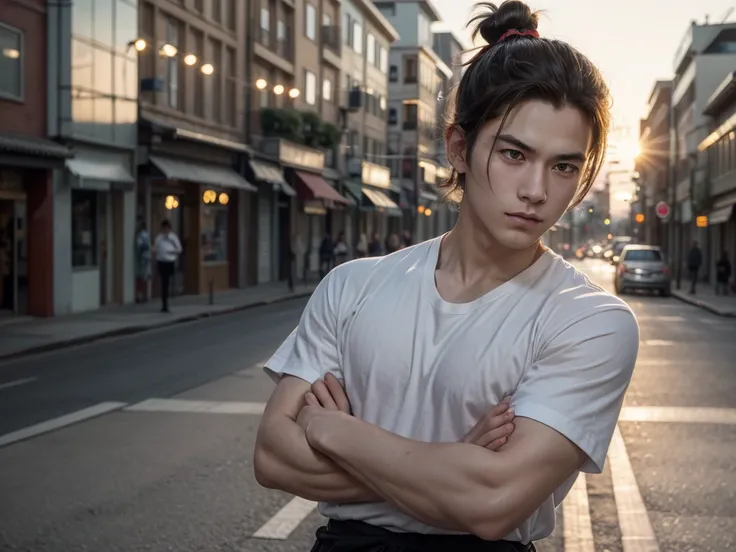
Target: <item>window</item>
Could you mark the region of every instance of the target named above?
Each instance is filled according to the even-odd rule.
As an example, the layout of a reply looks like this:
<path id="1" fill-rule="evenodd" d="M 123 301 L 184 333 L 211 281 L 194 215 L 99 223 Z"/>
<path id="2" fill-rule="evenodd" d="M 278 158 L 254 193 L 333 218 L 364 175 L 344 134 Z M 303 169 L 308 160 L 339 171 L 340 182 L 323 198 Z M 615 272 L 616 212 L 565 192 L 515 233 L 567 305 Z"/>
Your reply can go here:
<path id="1" fill-rule="evenodd" d="M 418 105 L 414 103 L 415 104 L 403 104 L 403 130 L 413 130 L 417 128 L 418 118 Z"/>
<path id="2" fill-rule="evenodd" d="M 72 229 L 72 266 L 76 268 L 91 267 L 97 267 L 97 192 L 77 189 L 71 191 Z"/>
<path id="3" fill-rule="evenodd" d="M 225 64 L 227 71 L 227 78 L 225 82 L 225 105 L 224 122 L 232 127 L 238 127 L 238 123 L 236 120 L 236 96 L 237 92 L 236 73 L 236 54 L 234 49 L 229 47 L 225 47 Z"/>
<path id="4" fill-rule="evenodd" d="M 285 22 L 280 19 L 277 23 L 277 53 L 282 57 L 287 57 L 288 53 L 288 42 L 287 27 Z"/>
<path id="5" fill-rule="evenodd" d="M 349 14 L 345 14 L 344 23 L 342 30 L 343 43 L 349 46 L 352 44 L 352 39 L 351 35 L 352 27 L 352 22 L 351 18 Z"/>
<path id="6" fill-rule="evenodd" d="M 212 18 L 215 22 L 220 22 L 222 18 L 222 9 L 221 0 L 211 0 Z"/>
<path id="7" fill-rule="evenodd" d="M 307 70 L 305 73 L 305 100 L 307 104 L 314 105 L 316 104 L 316 77 L 315 73 Z"/>
<path id="8" fill-rule="evenodd" d="M 384 74 L 388 72 L 388 49 L 384 46 L 379 46 L 379 68 Z"/>
<path id="9" fill-rule="evenodd" d="M 316 10 L 315 6 L 307 2 L 305 5 L 305 32 L 307 37 L 312 40 L 316 40 Z"/>
<path id="10" fill-rule="evenodd" d="M 397 123 L 397 110 L 394 108 L 390 108 L 388 111 L 388 124 L 391 126 L 395 126 Z"/>
<path id="11" fill-rule="evenodd" d="M 0 24 L 0 97 L 18 99 L 22 99 L 24 94 L 23 85 L 23 36 L 21 31 L 12 28 L 5 25 Z"/>
<path id="12" fill-rule="evenodd" d="M 363 41 L 362 26 L 357 21 L 353 21 L 352 30 L 352 47 L 355 52 L 362 55 L 363 47 Z"/>
<path id="13" fill-rule="evenodd" d="M 261 43 L 269 47 L 270 18 L 270 13 L 268 8 L 261 8 L 260 17 L 260 29 Z"/>
<path id="14" fill-rule="evenodd" d="M 662 260 L 661 253 L 657 250 L 629 250 L 625 252 L 624 261 L 631 262 L 656 262 Z"/>
<path id="15" fill-rule="evenodd" d="M 332 101 L 332 81 L 326 77 L 323 81 L 323 85 L 322 96 L 325 101 Z"/>
<path id="16" fill-rule="evenodd" d="M 166 62 L 167 96 L 169 106 L 175 109 L 178 107 L 178 61 L 177 57 L 170 57 Z M 166 41 L 167 43 L 178 47 L 178 22 L 171 19 L 167 19 L 166 24 Z"/>
<path id="17" fill-rule="evenodd" d="M 330 15 L 325 13 L 324 15 L 323 13 L 323 27 L 331 27 L 332 25 L 332 20 Z"/>
<path id="18" fill-rule="evenodd" d="M 404 83 L 417 83 L 417 60 L 416 56 L 405 56 L 404 59 Z"/>
<path id="19" fill-rule="evenodd" d="M 376 43 L 374 35 L 369 32 L 366 37 L 366 50 L 367 62 L 372 65 L 376 65 Z"/>
<path id="20" fill-rule="evenodd" d="M 397 82 L 398 80 L 398 68 L 395 64 L 390 66 L 389 75 L 389 82 Z"/>
<path id="21" fill-rule="evenodd" d="M 226 262 L 228 259 L 227 236 L 228 232 L 228 207 L 225 205 L 206 205 L 202 207 L 202 215 L 200 241 L 202 253 L 202 258 L 203 262 Z M 222 196 L 228 197 L 225 192 L 216 192 L 218 200 L 222 201 Z"/>

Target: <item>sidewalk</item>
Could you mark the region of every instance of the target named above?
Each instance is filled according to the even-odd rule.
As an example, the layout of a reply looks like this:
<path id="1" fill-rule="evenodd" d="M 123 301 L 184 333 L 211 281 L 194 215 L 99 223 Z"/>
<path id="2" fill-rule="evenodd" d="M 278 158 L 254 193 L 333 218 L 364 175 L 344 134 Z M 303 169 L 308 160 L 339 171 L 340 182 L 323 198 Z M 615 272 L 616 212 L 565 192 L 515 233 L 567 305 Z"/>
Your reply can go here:
<path id="1" fill-rule="evenodd" d="M 293 293 L 289 291 L 285 282 L 279 282 L 226 291 L 215 294 L 213 304 L 209 305 L 209 295 L 180 296 L 171 299 L 171 313 L 160 313 L 160 301 L 155 300 L 148 303 L 109 307 L 94 311 L 51 318 L 38 318 L 28 317 L 0 319 L 0 360 L 89 342 L 108 337 L 131 334 L 171 325 L 307 296 L 311 294 L 316 284 L 296 285 Z"/>
<path id="2" fill-rule="evenodd" d="M 690 283 L 683 281 L 680 290 L 675 289 L 674 284 L 671 290 L 672 296 L 682 301 L 696 306 L 720 316 L 729 317 L 736 317 L 736 295 L 721 296 L 715 295 L 715 291 L 713 287 L 702 283 L 697 286 L 697 294 L 694 295 L 688 294 Z"/>

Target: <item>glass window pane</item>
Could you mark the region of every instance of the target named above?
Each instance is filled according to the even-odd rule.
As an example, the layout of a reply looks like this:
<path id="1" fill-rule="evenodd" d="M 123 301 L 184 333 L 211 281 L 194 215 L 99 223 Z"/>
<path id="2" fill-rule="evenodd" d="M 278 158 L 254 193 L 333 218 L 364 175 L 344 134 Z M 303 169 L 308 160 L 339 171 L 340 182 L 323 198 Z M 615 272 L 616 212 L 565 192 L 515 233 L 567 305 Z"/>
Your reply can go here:
<path id="1" fill-rule="evenodd" d="M 117 96 L 132 99 L 137 99 L 137 94 L 138 70 L 136 62 L 126 57 L 118 56 L 114 56 L 114 94 Z"/>
<path id="2" fill-rule="evenodd" d="M 87 89 L 93 89 L 92 68 L 93 62 L 92 49 L 89 45 L 72 38 L 71 80 L 72 87 L 81 87 Z"/>
<path id="3" fill-rule="evenodd" d="M 21 33 L 0 25 L 0 95 L 8 97 L 21 98 L 23 94 L 22 79 L 22 64 L 23 58 Z"/>
<path id="4" fill-rule="evenodd" d="M 114 20 L 113 7 L 114 0 L 95 0 L 94 5 L 94 40 L 99 43 L 110 47 L 114 47 L 114 28 L 113 24 Z"/>
<path id="5" fill-rule="evenodd" d="M 115 129 L 115 142 L 119 144 L 135 144 L 137 140 L 137 102 L 128 100 L 116 99 L 114 105 Z"/>
<path id="6" fill-rule="evenodd" d="M 118 52 L 133 54 L 128 44 L 137 38 L 138 30 L 138 24 L 137 9 L 126 1 L 118 0 L 116 7 L 116 11 L 114 23 L 115 29 L 115 47 Z"/>
<path id="7" fill-rule="evenodd" d="M 76 90 L 72 90 L 71 98 L 72 114 L 72 119 L 75 124 L 75 133 L 80 133 L 90 137 L 93 133 L 92 126 L 94 123 L 94 101 L 92 93 L 86 91 Z"/>
<path id="8" fill-rule="evenodd" d="M 227 248 L 228 208 L 224 205 L 220 205 L 214 206 L 208 205 L 202 207 L 202 225 L 201 238 L 202 260 L 206 262 L 228 261 Z M 229 199 L 227 192 L 214 192 L 218 201 L 227 203 Z"/>
<path id="9" fill-rule="evenodd" d="M 95 48 L 93 49 L 94 71 L 93 75 L 94 79 L 93 88 L 102 94 L 112 95 L 113 91 L 112 72 L 113 74 L 112 61 L 112 55 L 106 51 Z"/>
<path id="10" fill-rule="evenodd" d="M 72 15 L 72 31 L 73 35 L 91 39 L 93 38 L 93 4 L 94 0 L 76 0 L 73 2 Z"/>
<path id="11" fill-rule="evenodd" d="M 97 265 L 97 192 L 83 190 L 71 190 L 72 228 L 72 267 L 93 267 Z"/>
<path id="12" fill-rule="evenodd" d="M 95 101 L 95 136 L 100 139 L 106 141 L 111 142 L 114 140 L 113 129 L 113 103 L 112 99 L 104 98 L 97 98 Z"/>

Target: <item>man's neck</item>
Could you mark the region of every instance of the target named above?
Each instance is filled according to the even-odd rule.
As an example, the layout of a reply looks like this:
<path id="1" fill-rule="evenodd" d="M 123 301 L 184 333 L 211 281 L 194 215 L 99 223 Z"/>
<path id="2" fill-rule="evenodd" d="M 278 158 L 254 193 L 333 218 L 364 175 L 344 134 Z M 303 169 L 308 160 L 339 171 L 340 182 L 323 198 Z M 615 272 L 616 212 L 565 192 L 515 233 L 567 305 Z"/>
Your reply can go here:
<path id="1" fill-rule="evenodd" d="M 452 274 L 453 280 L 473 287 L 487 283 L 491 288 L 510 280 L 533 264 L 544 253 L 545 248 L 538 242 L 523 250 L 510 249 L 501 245 L 490 235 L 461 214 L 456 225 L 443 240 L 436 270 Z"/>

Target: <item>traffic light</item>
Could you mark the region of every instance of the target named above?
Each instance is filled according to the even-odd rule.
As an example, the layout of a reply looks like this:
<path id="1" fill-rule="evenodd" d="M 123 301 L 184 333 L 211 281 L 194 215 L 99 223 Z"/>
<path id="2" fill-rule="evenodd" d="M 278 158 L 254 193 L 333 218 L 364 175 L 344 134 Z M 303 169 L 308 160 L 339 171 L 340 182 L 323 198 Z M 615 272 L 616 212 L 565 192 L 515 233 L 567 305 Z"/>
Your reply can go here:
<path id="1" fill-rule="evenodd" d="M 606 226 L 610 225 L 611 222 L 609 218 L 605 218 L 603 222 Z"/>
<path id="2" fill-rule="evenodd" d="M 644 214 L 640 213 L 637 213 L 635 217 L 636 222 L 640 224 L 642 224 L 643 223 L 645 219 Z"/>

